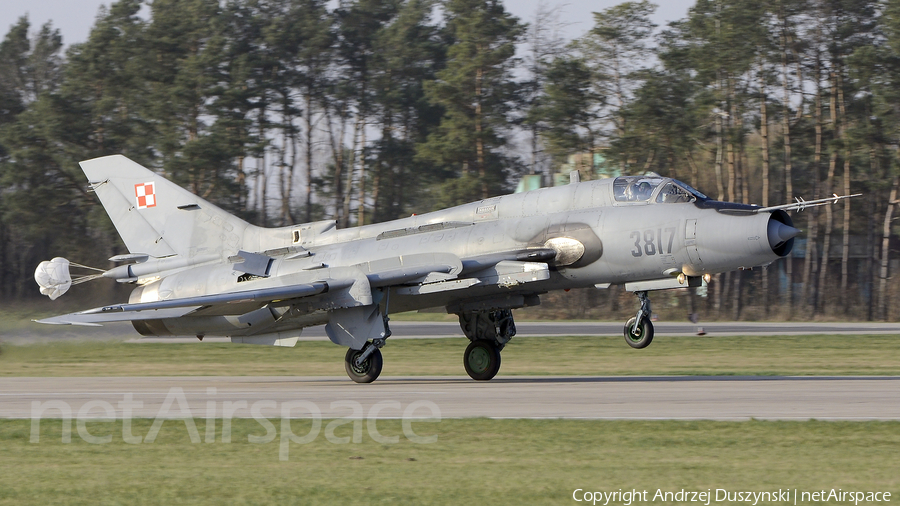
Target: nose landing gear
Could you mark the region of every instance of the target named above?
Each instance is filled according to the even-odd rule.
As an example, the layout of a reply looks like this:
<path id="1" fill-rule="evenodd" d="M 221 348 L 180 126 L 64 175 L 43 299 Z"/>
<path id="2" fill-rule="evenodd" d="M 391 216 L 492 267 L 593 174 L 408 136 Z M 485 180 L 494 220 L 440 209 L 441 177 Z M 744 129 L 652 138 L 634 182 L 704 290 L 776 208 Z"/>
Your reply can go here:
<path id="1" fill-rule="evenodd" d="M 651 310 L 650 300 L 647 291 L 637 291 L 636 294 L 641 304 L 636 316 L 629 319 L 626 323 L 624 329 L 625 340 L 630 347 L 637 349 L 641 349 L 649 346 L 652 341 L 654 334 L 653 326 L 650 320 Z"/>

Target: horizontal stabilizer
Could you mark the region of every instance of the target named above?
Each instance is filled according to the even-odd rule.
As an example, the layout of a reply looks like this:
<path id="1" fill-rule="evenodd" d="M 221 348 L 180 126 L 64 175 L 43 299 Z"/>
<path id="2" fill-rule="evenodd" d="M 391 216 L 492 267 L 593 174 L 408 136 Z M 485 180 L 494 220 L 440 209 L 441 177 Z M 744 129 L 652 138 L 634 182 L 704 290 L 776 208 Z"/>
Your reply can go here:
<path id="1" fill-rule="evenodd" d="M 202 306 L 188 306 L 183 307 L 164 309 L 137 310 L 122 312 L 102 312 L 103 307 L 76 313 L 62 315 L 40 320 L 34 322 L 45 324 L 88 326 L 97 326 L 101 323 L 107 323 L 182 317 Z"/>
<path id="2" fill-rule="evenodd" d="M 141 303 L 113 305 L 36 321 L 40 323 L 53 324 L 70 324 L 81 325 L 111 322 L 171 318 L 184 316 L 202 307 L 225 304 L 233 304 L 250 302 L 265 303 L 277 300 L 291 299 L 311 296 L 326 292 L 330 289 L 339 289 L 351 286 L 354 280 L 329 280 L 310 283 L 245 291 Z"/>

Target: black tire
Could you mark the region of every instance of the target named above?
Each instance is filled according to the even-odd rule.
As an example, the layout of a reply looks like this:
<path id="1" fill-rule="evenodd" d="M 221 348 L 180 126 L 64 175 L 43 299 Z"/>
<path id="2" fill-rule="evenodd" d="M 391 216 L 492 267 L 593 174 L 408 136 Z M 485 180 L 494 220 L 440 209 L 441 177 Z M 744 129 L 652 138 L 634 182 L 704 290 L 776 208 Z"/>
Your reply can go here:
<path id="1" fill-rule="evenodd" d="M 637 333 L 632 332 L 636 317 L 631 317 L 626 323 L 624 327 L 624 332 L 625 340 L 631 348 L 640 349 L 645 348 L 651 344 L 654 334 L 654 329 L 651 321 L 645 317 L 641 319 Z"/>
<path id="2" fill-rule="evenodd" d="M 345 369 L 349 377 L 356 383 L 370 383 L 377 379 L 382 370 L 383 364 L 383 360 L 382 355 L 379 349 L 375 349 L 373 353 L 358 367 L 354 365 L 354 361 L 363 351 L 359 350 L 348 349 L 345 358 Z"/>
<path id="3" fill-rule="evenodd" d="M 475 340 L 470 343 L 466 349 L 464 355 L 464 366 L 467 373 L 472 379 L 480 381 L 486 381 L 491 379 L 498 373 L 501 363 L 501 355 L 499 349 L 492 341 L 480 340 Z"/>

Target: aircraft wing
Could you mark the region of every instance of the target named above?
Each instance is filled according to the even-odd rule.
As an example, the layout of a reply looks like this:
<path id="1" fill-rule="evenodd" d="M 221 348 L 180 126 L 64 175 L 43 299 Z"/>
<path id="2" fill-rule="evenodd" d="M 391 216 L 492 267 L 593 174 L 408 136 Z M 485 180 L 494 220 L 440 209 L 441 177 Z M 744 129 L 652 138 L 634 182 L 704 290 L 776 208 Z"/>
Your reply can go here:
<path id="1" fill-rule="evenodd" d="M 68 314 L 35 321 L 47 324 L 95 326 L 100 323 L 182 317 L 203 307 L 233 304 L 242 304 L 252 302 L 260 303 L 313 296 L 335 289 L 345 288 L 353 284 L 352 280 L 333 280 L 243 291 L 141 303 L 111 305 L 75 313 Z"/>

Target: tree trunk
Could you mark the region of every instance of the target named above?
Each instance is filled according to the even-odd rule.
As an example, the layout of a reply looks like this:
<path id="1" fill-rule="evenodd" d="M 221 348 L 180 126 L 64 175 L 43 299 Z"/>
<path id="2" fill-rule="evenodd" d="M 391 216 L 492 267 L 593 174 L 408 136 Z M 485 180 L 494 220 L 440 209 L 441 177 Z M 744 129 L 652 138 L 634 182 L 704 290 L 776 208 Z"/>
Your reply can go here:
<path id="1" fill-rule="evenodd" d="M 363 79 L 361 86 L 361 105 L 360 109 L 361 123 L 360 158 L 358 184 L 358 210 L 357 225 L 361 226 L 365 224 L 365 211 L 366 169 L 366 156 L 367 140 L 366 131 L 368 116 L 368 106 L 366 100 L 367 79 Z"/>
<path id="2" fill-rule="evenodd" d="M 257 161 L 257 178 L 256 183 L 257 199 L 258 225 L 265 227 L 267 224 L 267 209 L 266 205 L 267 193 L 267 183 L 266 149 L 263 147 Z M 258 122 L 259 120 L 258 131 L 259 129 L 260 142 L 265 142 L 266 136 L 265 118 L 266 110 L 266 106 L 260 108 Z"/>
<path id="3" fill-rule="evenodd" d="M 841 133 L 844 162 L 843 182 L 844 186 L 844 195 L 850 195 L 851 172 L 850 163 L 851 149 L 847 132 L 847 118 L 843 90 L 843 72 L 839 65 L 836 79 L 838 86 L 839 111 L 841 116 Z M 843 229 L 841 283 L 840 297 L 843 301 L 842 308 L 847 315 L 849 304 L 848 295 L 848 276 L 850 229 L 850 217 L 851 203 L 849 198 L 843 201 L 844 211 L 842 227 Z"/>
<path id="4" fill-rule="evenodd" d="M 312 222 L 312 200 L 313 194 L 312 187 L 313 173 L 312 150 L 312 124 L 311 120 L 312 110 L 312 92 L 308 90 L 306 96 L 306 108 L 304 116 L 306 131 L 306 143 L 305 147 L 306 161 L 306 203 L 305 222 Z"/>
<path id="5" fill-rule="evenodd" d="M 761 71 L 759 75 L 760 110 L 761 118 L 760 129 L 762 153 L 762 190 L 761 201 L 763 207 L 769 207 L 769 172 L 770 168 L 767 111 L 767 99 L 765 83 L 763 75 Z"/>
<path id="6" fill-rule="evenodd" d="M 725 200 L 722 172 L 724 155 L 723 150 L 723 117 L 719 114 L 716 115 L 716 147 L 715 170 L 717 189 L 717 200 L 721 201 Z"/>
<path id="7" fill-rule="evenodd" d="M 724 284 L 722 277 L 723 277 L 722 273 L 718 273 L 714 275 L 715 292 L 714 303 L 714 308 L 717 318 L 720 316 L 723 298 L 723 288 Z"/>
<path id="8" fill-rule="evenodd" d="M 237 182 L 241 192 L 239 199 L 240 208 L 245 212 L 249 214 L 249 198 L 246 186 L 247 186 L 245 169 L 244 168 L 245 156 L 242 154 L 238 156 L 237 163 Z M 243 147 L 243 138 L 241 144 Z"/>
<path id="9" fill-rule="evenodd" d="M 294 130 L 293 119 L 290 114 L 283 113 L 282 136 L 282 144 L 280 152 L 281 178 L 280 176 L 281 196 L 281 226 L 285 226 L 293 223 L 294 219 L 291 207 L 291 199 L 293 192 L 293 186 L 294 172 L 296 164 L 296 134 Z M 284 110 L 287 111 L 290 105 L 288 95 L 284 97 Z M 290 164 L 287 160 L 287 152 L 290 147 Z"/>
<path id="10" fill-rule="evenodd" d="M 644 173 L 648 172 L 652 166 L 656 153 L 655 149 L 650 152 L 647 158 L 644 165 L 643 170 Z M 674 170 L 674 165 L 671 166 L 672 170 Z M 580 164 L 583 166 L 586 164 L 582 163 Z M 581 157 L 583 161 L 584 157 Z"/>
<path id="11" fill-rule="evenodd" d="M 345 115 L 346 105 L 337 113 L 341 122 L 339 137 L 335 138 L 332 119 L 331 120 L 330 108 L 327 104 L 323 104 L 323 111 L 325 112 L 328 131 L 335 167 L 333 178 L 334 196 L 333 204 L 334 208 L 333 215 L 336 222 L 340 224 L 343 223 L 343 218 L 341 213 L 343 200 L 343 175 L 344 159 L 343 141 L 345 134 L 346 119 Z"/>
<path id="12" fill-rule="evenodd" d="M 811 283 L 813 270 L 815 265 L 815 255 L 817 246 L 818 216 L 818 208 L 812 208 L 807 215 L 807 246 L 804 261 L 804 271 L 803 275 L 804 297 L 808 306 L 812 307 L 814 312 L 817 305 L 817 291 L 813 283 Z M 821 56 L 817 54 L 815 65 L 816 92 L 814 102 L 815 134 L 815 147 L 812 171 L 814 180 L 814 189 L 813 200 L 818 199 L 820 192 L 820 178 L 823 132 L 822 109 L 821 64 Z"/>
<path id="13" fill-rule="evenodd" d="M 693 158 L 691 151 L 687 150 L 686 154 L 686 158 L 691 169 L 691 186 L 696 187 L 698 186 L 699 174 L 699 168 Z"/>
<path id="14" fill-rule="evenodd" d="M 352 196 L 352 189 L 353 177 L 355 169 L 359 134 L 363 124 L 363 118 L 358 116 L 354 129 L 351 147 L 351 159 L 349 164 L 345 182 L 346 186 L 346 191 L 344 196 L 342 218 L 343 222 L 341 227 L 345 228 L 350 226 L 350 212 Z"/>
<path id="15" fill-rule="evenodd" d="M 733 80 L 730 76 L 727 81 L 727 88 L 729 108 L 727 135 L 727 169 L 728 173 L 727 192 L 727 200 L 730 202 L 736 202 L 736 187 L 735 156 L 734 135 L 737 128 L 736 100 Z"/>
<path id="16" fill-rule="evenodd" d="M 373 204 L 371 218 L 372 223 L 377 223 L 381 218 L 382 211 L 380 209 L 379 202 L 382 181 L 383 163 L 377 163 L 375 167 L 375 173 L 373 178 L 372 197 Z M 392 124 L 392 112 L 389 110 L 384 113 L 382 120 L 382 133 L 381 142 L 391 146 L 393 145 Z"/>
<path id="17" fill-rule="evenodd" d="M 872 321 L 874 317 L 874 295 L 873 279 L 875 270 L 874 265 L 875 249 L 876 205 L 874 197 L 868 199 L 866 246 L 866 270 L 864 291 L 865 295 L 864 305 L 866 309 L 866 321 Z M 874 144 L 869 148 L 870 171 L 866 178 L 867 185 L 871 183 L 872 178 L 874 178 L 878 172 L 878 159 L 876 155 L 876 150 Z M 871 127 L 871 123 L 867 126 Z"/>
<path id="18" fill-rule="evenodd" d="M 266 154 L 265 149 L 257 160 L 258 165 L 257 170 L 257 198 L 258 224 L 263 227 L 267 226 L 267 209 L 266 205 L 267 193 L 266 189 L 268 183 L 267 179 Z"/>
<path id="19" fill-rule="evenodd" d="M 827 301 L 825 295 L 830 292 L 827 286 L 827 277 L 828 263 L 830 256 L 831 237 L 833 229 L 833 212 L 832 205 L 825 205 L 826 216 L 825 231 L 823 238 L 823 246 L 821 254 L 818 289 L 819 292 L 818 311 L 823 311 Z M 832 125 L 835 131 L 835 138 L 841 138 L 840 127 L 837 121 L 837 102 L 836 85 L 837 79 L 836 75 L 832 70 L 831 81 L 832 91 L 830 99 Z M 834 177 L 838 156 L 838 149 L 833 149 L 830 158 L 828 172 L 823 193 L 831 195 L 832 191 Z"/>
<path id="20" fill-rule="evenodd" d="M 739 320 L 741 311 L 741 297 L 740 297 L 742 281 L 742 271 L 737 271 L 733 273 L 734 281 L 733 279 L 732 300 L 732 320 L 736 321 Z"/>
<path id="21" fill-rule="evenodd" d="M 840 293 L 844 303 L 842 304 L 843 312 L 847 315 L 850 303 L 848 290 L 849 272 L 850 232 L 850 221 L 851 199 L 845 199 L 842 203 L 844 207 L 842 227 L 843 229 L 842 246 L 841 277 L 841 288 Z M 851 174 L 849 149 L 845 153 L 843 180 L 844 178 L 844 195 L 850 195 L 850 186 Z"/>
<path id="22" fill-rule="evenodd" d="M 0 221 L 0 291 L 0 295 L 7 299 L 10 295 L 9 286 L 10 288 L 10 277 L 7 270 L 9 265 L 7 258 L 7 250 L 9 242 L 7 234 L 7 225 L 2 221 Z M 2 200 L 0 200 L 0 204 L 2 204 Z"/>
<path id="23" fill-rule="evenodd" d="M 486 199 L 489 195 L 489 191 L 486 178 L 484 143 L 482 136 L 483 132 L 482 117 L 482 105 L 481 100 L 482 90 L 483 68 L 479 66 L 476 70 L 475 83 L 475 129 L 476 151 L 476 169 L 480 180 L 481 188 L 481 198 Z"/>
<path id="24" fill-rule="evenodd" d="M 366 121 L 364 116 L 361 124 L 360 157 L 358 183 L 358 210 L 357 225 L 361 226 L 365 224 L 365 203 L 366 151 Z"/>
<path id="25" fill-rule="evenodd" d="M 783 88 L 783 114 L 784 158 L 784 168 L 785 200 L 789 202 L 793 201 L 792 172 L 791 140 L 790 135 L 790 98 L 789 81 L 787 65 L 787 52 L 786 27 L 784 27 L 782 34 L 782 66 Z M 793 303 L 793 262 L 790 254 L 786 260 L 786 275 L 788 280 L 786 288 L 785 299 L 786 304 L 790 313 L 792 313 Z"/>
<path id="26" fill-rule="evenodd" d="M 881 266 L 879 284 L 879 316 L 882 321 L 886 321 L 888 317 L 887 287 L 889 263 L 889 247 L 891 232 L 891 225 L 893 209 L 898 202 L 897 200 L 898 186 L 900 186 L 900 176 L 895 176 L 891 189 L 886 209 L 883 223 L 882 238 Z"/>
<path id="27" fill-rule="evenodd" d="M 767 95 L 763 71 L 763 67 L 761 64 L 758 77 L 760 100 L 760 129 L 762 152 L 762 190 L 761 201 L 763 207 L 769 207 L 769 172 L 770 168 L 768 130 L 767 107 Z M 768 281 L 769 274 L 767 268 L 763 268 L 761 275 L 762 281 L 762 294 L 764 315 L 768 317 L 769 311 L 769 292 Z"/>

